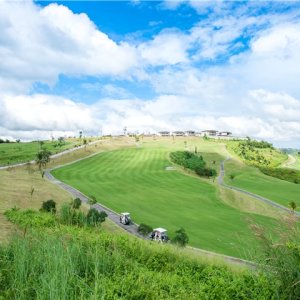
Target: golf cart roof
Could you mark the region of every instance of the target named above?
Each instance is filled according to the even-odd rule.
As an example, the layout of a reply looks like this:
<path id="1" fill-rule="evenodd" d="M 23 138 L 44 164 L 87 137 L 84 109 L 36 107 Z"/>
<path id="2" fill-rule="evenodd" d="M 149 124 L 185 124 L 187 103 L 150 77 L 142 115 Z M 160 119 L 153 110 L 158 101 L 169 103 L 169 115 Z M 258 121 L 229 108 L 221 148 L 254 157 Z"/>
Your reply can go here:
<path id="1" fill-rule="evenodd" d="M 127 215 L 130 215 L 130 213 L 126 212 L 120 214 L 125 216 Z"/>
<path id="2" fill-rule="evenodd" d="M 167 230 L 163 228 L 157 228 L 153 230 L 161 233 L 167 232 Z"/>

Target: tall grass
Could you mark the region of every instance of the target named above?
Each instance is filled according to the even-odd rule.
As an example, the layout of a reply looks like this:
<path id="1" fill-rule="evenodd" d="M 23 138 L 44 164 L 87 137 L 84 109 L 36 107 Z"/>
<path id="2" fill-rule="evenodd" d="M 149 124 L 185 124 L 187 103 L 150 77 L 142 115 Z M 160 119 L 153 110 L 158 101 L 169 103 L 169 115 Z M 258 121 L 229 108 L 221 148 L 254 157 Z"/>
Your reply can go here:
<path id="1" fill-rule="evenodd" d="M 270 299 L 274 293 L 274 287 L 264 276 L 247 273 L 235 273 L 224 267 L 208 265 L 191 258 L 180 255 L 170 248 L 148 243 L 125 236 L 114 237 L 98 229 L 82 228 L 62 225 L 53 229 L 36 229 L 30 232 L 23 238 L 14 238 L 8 246 L 0 248 L 0 299 L 122 299 L 266 299 Z"/>

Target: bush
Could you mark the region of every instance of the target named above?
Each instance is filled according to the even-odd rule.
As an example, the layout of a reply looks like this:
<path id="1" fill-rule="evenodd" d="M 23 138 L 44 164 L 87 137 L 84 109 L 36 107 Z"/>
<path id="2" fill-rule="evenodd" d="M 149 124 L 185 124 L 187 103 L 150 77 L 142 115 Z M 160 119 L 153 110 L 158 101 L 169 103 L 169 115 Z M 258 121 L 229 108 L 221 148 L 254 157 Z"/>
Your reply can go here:
<path id="1" fill-rule="evenodd" d="M 100 212 L 94 208 L 91 208 L 88 213 L 87 216 L 87 224 L 90 226 L 96 226 L 100 224 L 105 221 L 105 219 L 107 216 L 107 214 L 103 211 Z"/>
<path id="2" fill-rule="evenodd" d="M 204 167 L 206 166 L 206 162 L 204 160 L 202 156 L 199 156 L 191 152 L 187 151 L 175 151 L 177 152 L 172 152 L 170 155 L 171 160 L 175 163 L 180 165 L 186 168 L 196 172 L 199 176 L 214 177 L 218 174 L 217 173 L 215 169 Z"/>
<path id="3" fill-rule="evenodd" d="M 40 210 L 46 212 L 56 213 L 56 202 L 54 200 L 50 199 L 51 200 L 48 200 L 42 203 L 42 206 Z"/>
<path id="4" fill-rule="evenodd" d="M 138 228 L 138 232 L 142 235 L 145 236 L 149 234 L 153 231 L 153 228 L 150 226 L 146 224 L 142 223 L 141 223 Z"/>
<path id="5" fill-rule="evenodd" d="M 261 172 L 269 176 L 270 176 L 283 180 L 291 182 L 296 184 L 300 183 L 300 171 L 294 170 L 295 169 L 283 168 L 276 168 L 263 167 L 259 168 Z"/>
<path id="6" fill-rule="evenodd" d="M 88 204 L 89 203 L 91 205 L 93 205 L 97 203 L 97 201 L 96 197 L 91 195 L 92 196 L 89 196 Z"/>
<path id="7" fill-rule="evenodd" d="M 181 227 L 181 228 L 176 231 L 175 232 L 175 236 L 172 240 L 172 243 L 176 244 L 182 247 L 186 246 L 188 243 L 189 239 L 187 234 L 184 228 Z"/>
<path id="8" fill-rule="evenodd" d="M 59 219 L 62 224 L 71 225 L 76 225 L 81 227 L 87 224 L 87 218 L 84 214 L 84 213 L 80 211 L 76 211 L 73 207 L 73 203 L 71 204 L 66 203 L 62 205 L 59 216 Z"/>
<path id="9" fill-rule="evenodd" d="M 72 205 L 74 209 L 79 209 L 81 205 L 81 201 L 80 198 L 76 198 L 72 201 Z"/>

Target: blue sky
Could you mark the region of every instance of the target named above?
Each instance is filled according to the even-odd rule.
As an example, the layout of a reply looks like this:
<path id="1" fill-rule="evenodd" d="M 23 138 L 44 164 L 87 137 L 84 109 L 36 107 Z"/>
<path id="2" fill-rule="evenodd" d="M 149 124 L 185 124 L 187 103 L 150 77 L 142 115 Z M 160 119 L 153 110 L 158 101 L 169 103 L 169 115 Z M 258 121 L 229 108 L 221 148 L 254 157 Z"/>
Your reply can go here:
<path id="1" fill-rule="evenodd" d="M 203 130 L 207 129 L 228 130 L 239 136 L 247 135 L 260 139 L 266 139 L 280 146 L 300 147 L 300 90 L 298 82 L 300 70 L 300 2 L 219 1 L 215 2 L 191 1 L 164 2 L 152 1 L 58 1 L 15 1 L 1 0 L 0 5 L 0 137 L 28 139 L 46 138 L 50 136 L 73 135 L 82 129 L 86 135 L 100 133 L 120 133 L 125 125 L 130 131 L 151 132 L 162 130 Z"/>

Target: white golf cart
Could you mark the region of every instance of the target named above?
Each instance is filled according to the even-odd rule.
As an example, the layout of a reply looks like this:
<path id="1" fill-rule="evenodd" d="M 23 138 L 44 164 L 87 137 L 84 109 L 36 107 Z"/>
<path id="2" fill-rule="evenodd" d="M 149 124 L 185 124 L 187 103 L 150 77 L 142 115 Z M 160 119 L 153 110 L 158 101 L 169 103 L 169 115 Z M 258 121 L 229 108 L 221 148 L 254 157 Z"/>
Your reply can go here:
<path id="1" fill-rule="evenodd" d="M 150 238 L 153 240 L 160 242 L 167 242 L 169 239 L 167 234 L 167 230 L 163 228 L 157 228 L 153 230 L 150 234 Z"/>
<path id="2" fill-rule="evenodd" d="M 130 225 L 132 223 L 130 215 L 130 213 L 126 212 L 122 213 L 120 215 L 120 223 L 124 225 Z"/>

